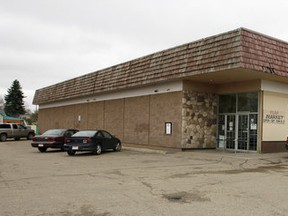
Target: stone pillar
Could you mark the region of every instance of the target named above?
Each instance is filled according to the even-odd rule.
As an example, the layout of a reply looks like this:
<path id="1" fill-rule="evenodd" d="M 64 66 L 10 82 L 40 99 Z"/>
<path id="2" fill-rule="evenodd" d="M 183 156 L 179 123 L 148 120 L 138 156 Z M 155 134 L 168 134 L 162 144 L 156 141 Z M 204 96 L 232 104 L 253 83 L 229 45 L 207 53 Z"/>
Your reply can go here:
<path id="1" fill-rule="evenodd" d="M 185 149 L 193 148 L 198 149 L 212 148 L 216 148 L 217 118 L 217 96 L 213 93 L 197 92 L 189 90 L 185 90 L 184 95 L 182 101 L 182 148 Z"/>

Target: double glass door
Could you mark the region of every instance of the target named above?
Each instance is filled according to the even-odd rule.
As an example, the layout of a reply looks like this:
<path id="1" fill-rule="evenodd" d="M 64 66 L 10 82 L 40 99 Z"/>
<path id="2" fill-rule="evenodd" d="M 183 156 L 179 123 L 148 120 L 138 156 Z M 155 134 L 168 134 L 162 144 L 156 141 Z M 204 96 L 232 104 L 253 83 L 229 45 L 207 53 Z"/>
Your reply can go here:
<path id="1" fill-rule="evenodd" d="M 230 150 L 257 151 L 257 114 L 252 114 L 246 113 L 248 114 L 235 114 L 219 115 L 218 120 L 218 147 Z"/>

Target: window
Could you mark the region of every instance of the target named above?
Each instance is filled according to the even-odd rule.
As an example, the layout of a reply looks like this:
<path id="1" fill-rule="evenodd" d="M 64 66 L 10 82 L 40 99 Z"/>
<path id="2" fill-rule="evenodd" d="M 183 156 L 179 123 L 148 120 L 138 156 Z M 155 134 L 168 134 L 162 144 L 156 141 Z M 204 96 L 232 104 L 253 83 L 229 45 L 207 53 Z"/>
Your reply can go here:
<path id="1" fill-rule="evenodd" d="M 53 135 L 60 136 L 61 135 L 66 131 L 62 129 L 50 129 L 52 130 L 48 130 L 42 134 L 46 136 Z"/>
<path id="2" fill-rule="evenodd" d="M 103 136 L 102 132 L 99 131 L 96 135 L 96 137 L 104 138 L 104 136 Z"/>
<path id="3" fill-rule="evenodd" d="M 243 93 L 235 94 L 223 95 L 219 95 L 219 101 L 218 99 L 219 105 L 219 113 L 227 113 L 246 112 L 258 112 L 258 94 L 257 92 L 254 92 L 250 93 Z"/>
<path id="4" fill-rule="evenodd" d="M 219 113 L 235 113 L 236 111 L 236 95 L 234 94 L 230 94 L 232 95 L 219 95 Z"/>
<path id="5" fill-rule="evenodd" d="M 109 138 L 110 140 L 111 136 L 108 132 L 104 131 L 102 131 L 103 134 L 105 138 Z"/>
<path id="6" fill-rule="evenodd" d="M 237 109 L 238 111 L 242 111 L 257 112 L 258 110 L 258 94 L 256 93 L 240 93 L 242 94 L 238 94 L 238 104 Z"/>
<path id="7" fill-rule="evenodd" d="M 27 129 L 22 125 L 17 125 L 18 127 L 18 129 Z"/>
<path id="8" fill-rule="evenodd" d="M 74 137 L 92 137 L 98 132 L 96 131 L 80 131 L 78 132 L 71 136 Z"/>
<path id="9" fill-rule="evenodd" d="M 70 137 L 74 134 L 75 134 L 76 131 L 72 130 L 68 130 L 67 132 L 66 130 L 65 136 Z"/>

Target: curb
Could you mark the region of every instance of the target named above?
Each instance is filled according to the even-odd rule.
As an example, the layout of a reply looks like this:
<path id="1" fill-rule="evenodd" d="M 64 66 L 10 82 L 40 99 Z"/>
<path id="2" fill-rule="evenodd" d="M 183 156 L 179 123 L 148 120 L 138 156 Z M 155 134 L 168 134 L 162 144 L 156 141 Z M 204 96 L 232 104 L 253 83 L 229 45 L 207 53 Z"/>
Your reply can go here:
<path id="1" fill-rule="evenodd" d="M 149 149 L 145 148 L 131 147 L 124 147 L 123 145 L 123 148 L 124 150 L 133 151 L 147 153 L 152 153 L 163 154 L 167 154 L 168 152 L 163 150 Z"/>

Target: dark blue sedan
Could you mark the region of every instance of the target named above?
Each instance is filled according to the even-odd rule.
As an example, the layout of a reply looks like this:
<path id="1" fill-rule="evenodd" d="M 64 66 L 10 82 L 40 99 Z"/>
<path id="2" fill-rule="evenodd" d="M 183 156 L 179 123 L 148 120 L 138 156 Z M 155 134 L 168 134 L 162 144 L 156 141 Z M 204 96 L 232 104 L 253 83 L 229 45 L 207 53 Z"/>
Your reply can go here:
<path id="1" fill-rule="evenodd" d="M 108 149 L 112 149 L 115 151 L 121 151 L 122 147 L 121 142 L 118 138 L 112 135 L 108 132 L 103 130 L 84 130 L 76 133 L 71 137 L 65 139 L 64 150 L 68 152 L 66 153 L 71 156 L 72 155 L 76 155 L 74 154 L 78 151 L 90 151 L 97 155 L 100 155 L 104 150 Z"/>

